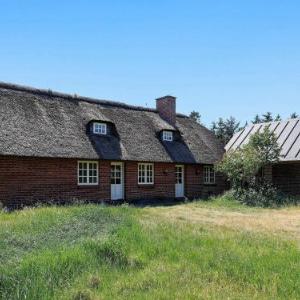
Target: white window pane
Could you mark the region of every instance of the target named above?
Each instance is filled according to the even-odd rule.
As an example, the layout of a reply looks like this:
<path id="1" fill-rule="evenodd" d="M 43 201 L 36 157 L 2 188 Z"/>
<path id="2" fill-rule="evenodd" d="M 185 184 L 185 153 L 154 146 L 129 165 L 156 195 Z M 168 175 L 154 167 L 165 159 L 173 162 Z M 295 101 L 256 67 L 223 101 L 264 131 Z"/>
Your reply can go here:
<path id="1" fill-rule="evenodd" d="M 98 163 L 94 162 L 79 162 L 78 165 L 78 183 L 81 184 L 97 184 L 98 182 Z"/>
<path id="2" fill-rule="evenodd" d="M 107 130 L 107 125 L 104 123 L 94 123 L 93 128 L 93 132 L 96 134 L 106 134 Z"/>
<path id="3" fill-rule="evenodd" d="M 143 164 L 143 163 L 138 165 L 138 182 L 142 184 L 149 184 L 153 183 L 153 165 L 151 164 Z"/>
<path id="4" fill-rule="evenodd" d="M 169 131 L 163 131 L 163 140 L 166 141 L 172 141 L 173 139 L 173 132 Z"/>

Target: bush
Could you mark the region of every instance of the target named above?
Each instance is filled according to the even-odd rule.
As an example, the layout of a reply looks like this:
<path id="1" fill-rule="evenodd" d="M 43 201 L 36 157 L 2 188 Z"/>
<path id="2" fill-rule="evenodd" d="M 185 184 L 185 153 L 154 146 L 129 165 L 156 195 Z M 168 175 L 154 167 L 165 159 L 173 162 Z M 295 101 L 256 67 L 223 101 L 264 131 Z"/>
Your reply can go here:
<path id="1" fill-rule="evenodd" d="M 260 170 L 264 171 L 264 168 L 278 162 L 280 157 L 280 148 L 277 142 L 277 136 L 266 127 L 263 132 L 258 132 L 252 135 L 248 143 L 240 148 L 227 152 L 221 161 L 217 166 L 217 170 L 225 174 L 230 182 L 232 187 L 235 199 L 249 206 L 259 206 L 263 207 L 278 206 L 286 203 L 287 198 L 282 195 L 269 183 L 269 179 L 259 175 Z"/>
<path id="2" fill-rule="evenodd" d="M 287 197 L 278 191 L 275 187 L 268 183 L 262 183 L 262 184 L 251 186 L 246 189 L 244 188 L 233 190 L 233 195 L 235 199 L 242 203 L 250 206 L 269 207 L 276 207 L 285 204 L 289 202 Z"/>

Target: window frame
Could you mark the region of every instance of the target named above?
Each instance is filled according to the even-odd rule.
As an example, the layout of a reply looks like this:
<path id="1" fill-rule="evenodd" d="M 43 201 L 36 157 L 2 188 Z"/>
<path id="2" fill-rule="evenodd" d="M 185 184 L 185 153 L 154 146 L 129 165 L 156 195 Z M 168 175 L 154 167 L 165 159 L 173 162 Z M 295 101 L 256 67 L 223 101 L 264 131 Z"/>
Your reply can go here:
<path id="1" fill-rule="evenodd" d="M 95 186 L 99 185 L 99 162 L 97 161 L 91 161 L 81 160 L 77 162 L 77 185 L 80 186 Z M 87 176 L 87 182 L 80 182 L 80 178 L 86 176 L 80 176 L 80 164 L 84 164 L 85 162 L 87 165 L 87 170 L 86 168 Z M 91 170 L 90 165 L 92 164 L 96 164 L 96 176 L 89 176 L 89 171 Z M 90 182 L 92 181 L 91 178 L 96 178 L 96 182 Z"/>
<path id="2" fill-rule="evenodd" d="M 107 124 L 102 122 L 93 122 L 93 133 L 99 135 L 107 135 Z M 96 131 L 96 126 L 99 126 L 103 128 L 104 130 L 101 129 L 100 131 Z"/>
<path id="3" fill-rule="evenodd" d="M 174 140 L 174 136 L 173 131 L 163 130 L 163 132 L 162 137 L 163 141 L 172 142 Z"/>
<path id="4" fill-rule="evenodd" d="M 205 185 L 211 185 L 216 184 L 216 174 L 214 165 L 206 165 L 205 167 L 204 165 L 203 174 L 204 178 L 203 180 Z"/>
<path id="5" fill-rule="evenodd" d="M 154 185 L 154 173 L 155 175 L 154 163 L 138 163 L 138 185 Z M 143 166 L 144 166 L 144 174 L 143 176 L 140 176 L 140 171 L 141 173 L 140 167 Z M 147 175 L 148 170 L 147 167 L 148 167 L 151 166 L 151 177 Z M 142 181 L 139 180 L 142 178 L 144 177 L 144 180 Z M 149 178 L 151 178 L 151 181 L 148 181 Z"/>

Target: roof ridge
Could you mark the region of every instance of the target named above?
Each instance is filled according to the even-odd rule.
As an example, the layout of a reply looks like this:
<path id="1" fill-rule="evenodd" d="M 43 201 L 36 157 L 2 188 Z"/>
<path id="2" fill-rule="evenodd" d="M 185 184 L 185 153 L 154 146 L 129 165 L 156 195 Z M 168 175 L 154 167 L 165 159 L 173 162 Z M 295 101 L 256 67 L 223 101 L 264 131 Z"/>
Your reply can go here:
<path id="1" fill-rule="evenodd" d="M 97 98 L 81 96 L 76 94 L 72 94 L 55 91 L 53 91 L 50 89 L 41 89 L 28 86 L 10 83 L 0 81 L 0 88 L 3 88 L 17 91 L 21 91 L 31 93 L 38 95 L 44 95 L 52 97 L 57 97 L 62 98 L 68 100 L 74 100 L 87 102 L 95 104 L 101 104 L 107 106 L 116 107 L 133 110 L 151 112 L 158 113 L 157 109 L 153 108 L 149 108 L 141 106 L 137 106 L 128 104 L 121 102 L 109 100 L 97 99 Z M 188 117 L 183 114 L 177 113 L 177 117 Z"/>

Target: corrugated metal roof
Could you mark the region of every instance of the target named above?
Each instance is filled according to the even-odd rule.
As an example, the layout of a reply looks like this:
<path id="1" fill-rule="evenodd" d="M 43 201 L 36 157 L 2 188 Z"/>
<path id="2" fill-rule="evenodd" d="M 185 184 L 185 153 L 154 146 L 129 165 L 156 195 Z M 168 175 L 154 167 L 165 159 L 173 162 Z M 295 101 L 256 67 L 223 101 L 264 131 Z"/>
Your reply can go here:
<path id="1" fill-rule="evenodd" d="M 290 119 L 285 121 L 268 123 L 254 124 L 248 126 L 241 131 L 235 134 L 225 147 L 226 151 L 234 150 L 248 143 L 250 138 L 254 133 L 263 131 L 265 127 L 269 128 L 271 132 L 274 132 L 277 137 L 278 144 L 281 148 L 281 161 L 300 161 L 300 118 L 295 119 Z"/>

